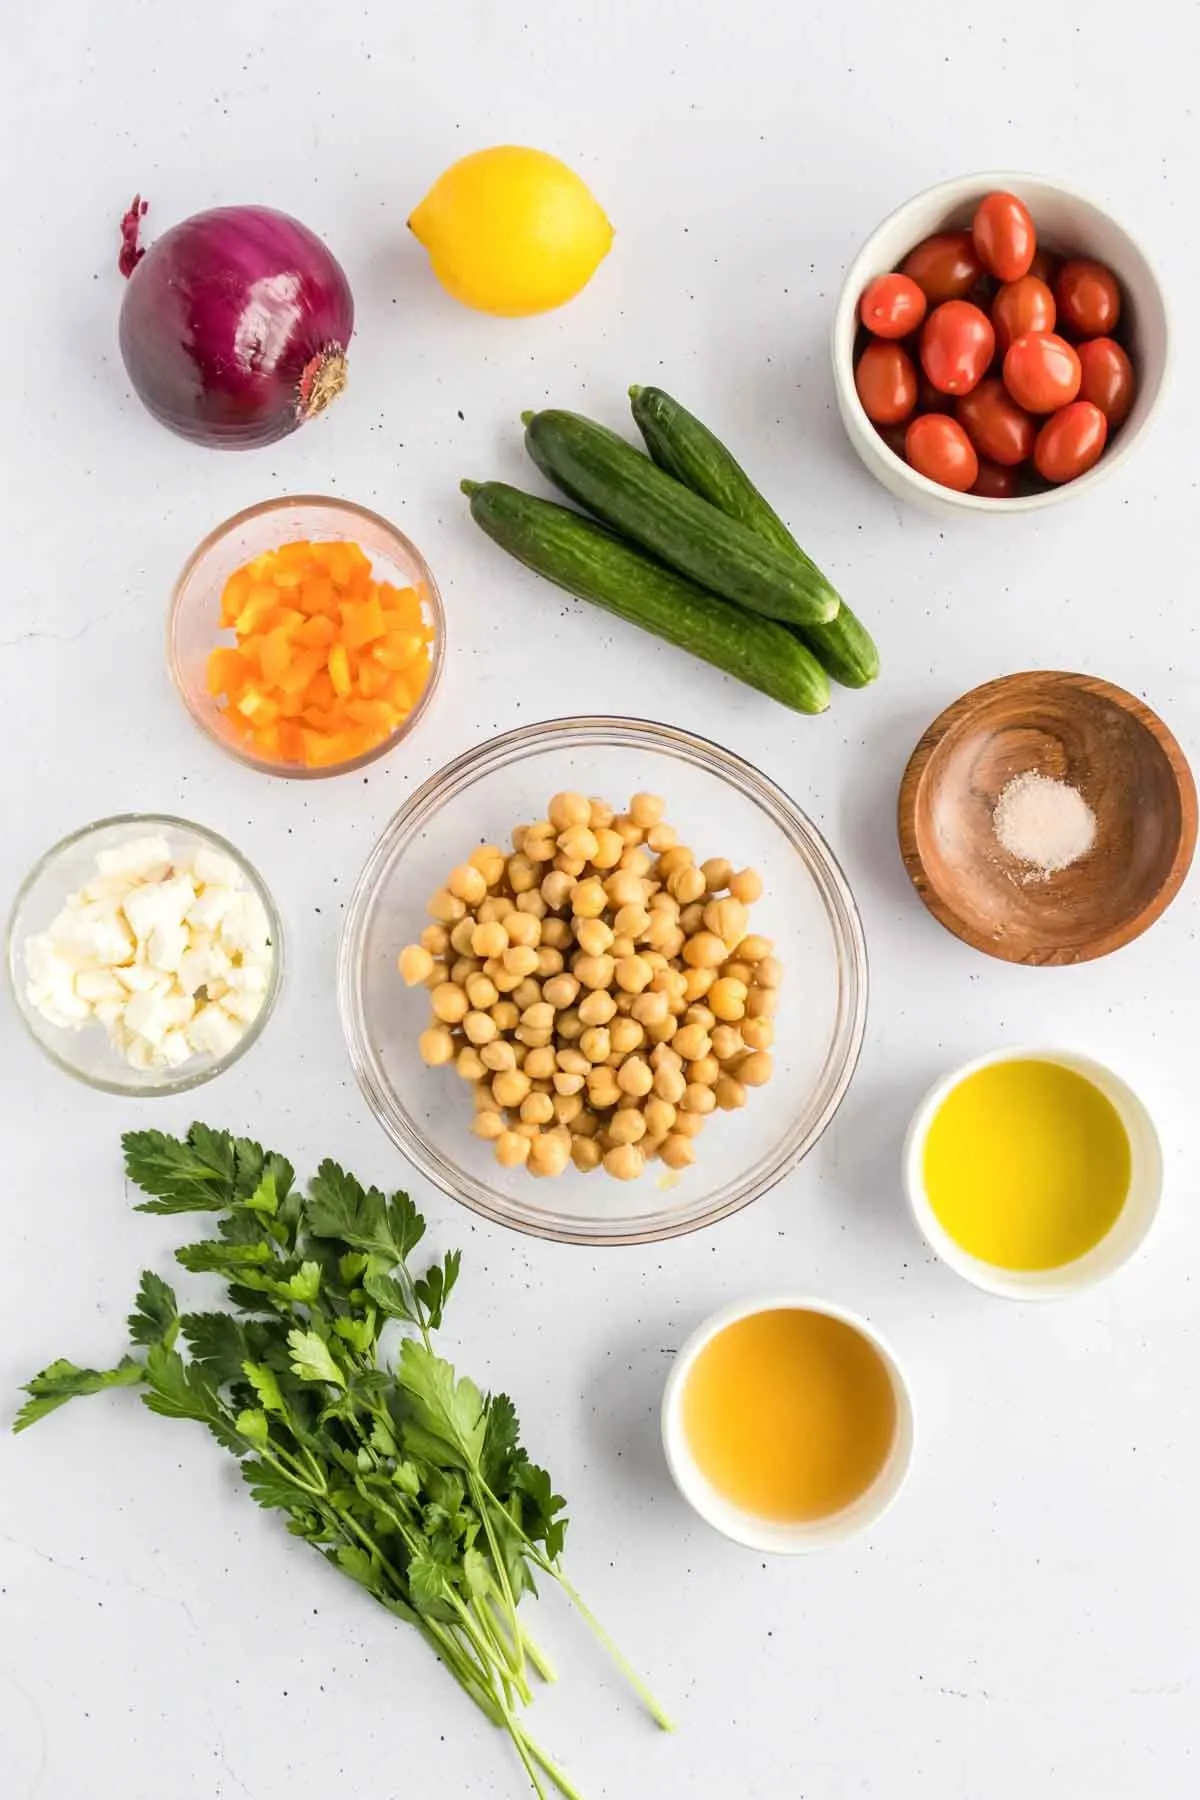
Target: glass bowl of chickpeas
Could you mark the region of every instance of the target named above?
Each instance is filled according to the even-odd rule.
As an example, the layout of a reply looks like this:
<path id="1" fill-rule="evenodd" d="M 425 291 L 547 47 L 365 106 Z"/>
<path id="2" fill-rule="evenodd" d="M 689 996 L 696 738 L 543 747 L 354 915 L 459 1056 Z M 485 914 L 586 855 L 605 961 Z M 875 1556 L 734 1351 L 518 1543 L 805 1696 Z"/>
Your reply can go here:
<path id="1" fill-rule="evenodd" d="M 846 879 L 820 834 L 784 792 L 749 764 L 707 740 L 657 722 L 581 716 L 526 727 L 489 740 L 438 772 L 400 809 L 373 850 L 351 900 L 339 950 L 339 1003 L 352 1065 L 371 1110 L 408 1160 L 449 1194 L 496 1222 L 555 1239 L 587 1243 L 649 1242 L 697 1229 L 749 1204 L 797 1164 L 829 1124 L 851 1081 L 866 1024 L 867 964 L 861 921 Z"/>

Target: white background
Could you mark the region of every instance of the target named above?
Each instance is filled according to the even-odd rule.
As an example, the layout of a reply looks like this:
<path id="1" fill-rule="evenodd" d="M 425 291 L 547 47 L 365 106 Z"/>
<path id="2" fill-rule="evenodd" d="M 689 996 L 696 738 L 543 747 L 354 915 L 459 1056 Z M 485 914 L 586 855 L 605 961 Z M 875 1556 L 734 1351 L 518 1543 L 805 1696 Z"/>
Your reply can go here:
<path id="1" fill-rule="evenodd" d="M 487 733 L 571 709 L 654 715 L 717 737 L 788 787 L 828 835 L 860 899 L 872 955 L 872 1013 L 861 1071 L 834 1127 L 792 1179 L 719 1230 L 667 1246 L 596 1255 L 503 1235 L 416 1182 L 435 1239 L 467 1253 L 450 1336 L 463 1366 L 515 1394 L 530 1439 L 572 1501 L 575 1576 L 683 1722 L 677 1739 L 656 1735 L 572 1619 L 549 1601 L 541 1623 L 567 1678 L 537 1710 L 543 1735 L 595 1796 L 878 1800 L 1186 1800 L 1200 1783 L 1200 1572 L 1197 1561 L 1200 1240 L 1194 1158 L 1197 884 L 1146 938 L 1105 962 L 1072 971 L 1016 970 L 967 951 L 924 915 L 898 865 L 891 818 L 902 764 L 924 724 L 966 687 L 1024 666 L 1086 669 L 1144 694 L 1194 756 L 1200 747 L 1195 578 L 1197 368 L 1190 301 L 1200 277 L 1194 6 L 925 8 L 791 0 L 390 4 L 6 0 L 0 147 L 4 313 L 0 885 L 8 892 L 49 842 L 92 817 L 134 807 L 183 811 L 231 836 L 261 865 L 285 912 L 291 969 L 278 1016 L 246 1063 L 190 1101 L 128 1105 L 69 1084 L 0 1012 L 5 1228 L 0 1265 L 0 1410 L 50 1357 L 113 1358 L 139 1267 L 167 1268 L 176 1230 L 132 1214 L 120 1179 L 119 1131 L 204 1117 L 279 1145 L 303 1168 L 330 1153 L 384 1183 L 406 1178 L 348 1076 L 333 1000 L 338 915 L 370 843 L 416 782 Z M 520 1797 L 522 1774 L 419 1643 L 248 1504 L 212 1442 L 118 1397 L 84 1403 L 0 1449 L 0 1790 L 7 1800 L 292 1800 L 292 1795 Z M 825 337 L 843 268 L 891 206 L 939 178 L 987 166 L 1038 169 L 1088 187 L 1145 240 L 1176 307 L 1178 361 L 1160 425 L 1111 487 L 1025 523 L 940 525 L 894 503 L 851 456 L 833 410 Z M 460 476 L 523 475 L 517 415 L 548 399 L 621 424 L 627 383 L 660 380 L 725 434 L 880 638 L 884 677 L 818 721 L 802 720 L 528 578 L 473 531 L 456 487 Z M 195 733 L 169 687 L 162 650 L 165 597 L 187 551 L 223 515 L 269 494 L 326 489 L 381 509 L 416 538 L 443 584 L 452 646 L 437 704 L 412 743 L 361 779 L 290 785 L 235 767 Z M 770 1567 L 695 1524 L 669 1486 L 656 1443 L 656 1404 L 673 1346 L 714 1305 L 781 1281 L 860 1307 L 894 1338 L 919 1396 L 920 1456 L 901 1504 L 869 1542 Z M 1169 1200 L 1144 1259 L 1105 1291 L 1044 1311 L 990 1300 L 929 1260 L 905 1216 L 896 1169 L 902 1127 L 931 1076 L 972 1053 L 1023 1039 L 1073 1043 L 1112 1060 L 1146 1093 L 1166 1136 Z M 151 199 L 150 231 L 214 203 L 266 202 L 296 213 L 330 241 L 359 304 L 349 389 L 326 418 L 266 452 L 222 456 L 174 440 L 131 400 L 116 348 L 118 220 L 136 188 Z M 613 253 L 584 297 L 559 315 L 508 323 L 459 310 L 437 288 L 404 220 L 442 166 L 469 149 L 509 139 L 559 151 L 590 181 L 618 228 Z"/>

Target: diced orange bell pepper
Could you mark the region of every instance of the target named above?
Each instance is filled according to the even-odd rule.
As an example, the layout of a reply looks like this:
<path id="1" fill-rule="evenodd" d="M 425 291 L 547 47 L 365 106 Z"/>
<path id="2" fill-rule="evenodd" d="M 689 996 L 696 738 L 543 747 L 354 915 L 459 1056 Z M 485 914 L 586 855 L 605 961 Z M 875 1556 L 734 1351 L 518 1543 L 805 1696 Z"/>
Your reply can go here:
<path id="1" fill-rule="evenodd" d="M 235 648 L 223 646 L 214 651 L 209 658 L 206 673 L 206 683 L 209 694 L 215 697 L 224 694 L 231 700 L 236 699 L 249 678 L 250 672 L 240 652 Z"/>
<path id="2" fill-rule="evenodd" d="M 291 643 L 286 630 L 274 629 L 266 636 L 263 642 L 261 661 L 261 669 L 264 681 L 273 686 L 278 686 L 283 682 L 291 666 L 293 654 Z"/>
<path id="3" fill-rule="evenodd" d="M 344 698 L 352 692 L 352 682 L 349 662 L 345 645 L 339 642 L 330 649 L 328 659 L 328 671 L 336 694 Z"/>
<path id="4" fill-rule="evenodd" d="M 387 583 L 381 583 L 380 588 L 380 599 L 388 620 L 388 628 L 401 627 L 408 629 L 419 629 L 423 623 L 420 600 L 416 590 L 412 588 L 398 589 Z"/>
<path id="5" fill-rule="evenodd" d="M 376 660 L 389 670 L 398 671 L 408 668 L 424 648 L 424 641 L 417 633 L 408 631 L 389 631 L 381 643 L 374 647 L 373 654 Z"/>
<path id="6" fill-rule="evenodd" d="M 338 626 L 334 618 L 319 612 L 307 618 L 297 630 L 296 637 L 298 643 L 308 647 L 327 648 L 335 642 L 338 636 Z"/>
<path id="7" fill-rule="evenodd" d="M 308 694 L 314 677 L 325 665 L 325 653 L 321 648 L 307 649 L 297 647 L 292 650 L 289 665 L 277 683 L 282 695 L 300 697 Z"/>
<path id="8" fill-rule="evenodd" d="M 376 596 L 372 596 L 361 602 L 344 601 L 340 608 L 342 624 L 342 641 L 348 648 L 358 649 L 382 637 L 386 629 L 383 611 Z"/>

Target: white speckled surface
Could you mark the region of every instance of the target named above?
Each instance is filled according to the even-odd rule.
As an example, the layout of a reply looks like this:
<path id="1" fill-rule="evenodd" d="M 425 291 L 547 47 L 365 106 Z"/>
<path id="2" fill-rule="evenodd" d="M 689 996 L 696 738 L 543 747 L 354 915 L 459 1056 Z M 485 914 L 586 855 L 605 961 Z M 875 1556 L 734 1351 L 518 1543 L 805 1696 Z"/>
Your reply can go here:
<path id="1" fill-rule="evenodd" d="M 891 831 L 895 788 L 911 742 L 948 700 L 977 682 L 1022 666 L 1082 667 L 1145 694 L 1194 756 L 1200 737 L 1194 594 L 1196 354 L 1185 334 L 1160 427 L 1127 471 L 1093 499 L 993 533 L 905 512 L 868 478 L 840 436 L 824 345 L 839 276 L 864 235 L 899 199 L 954 171 L 1025 164 L 1089 187 L 1144 237 L 1184 326 L 1199 265 L 1194 8 L 965 9 L 928 30 L 884 5 L 625 3 L 232 4 L 7 0 L 0 140 L 5 310 L 3 715 L 9 752 L 0 797 L 0 885 L 8 892 L 47 843 L 89 817 L 137 806 L 189 813 L 243 844 L 275 888 L 290 932 L 291 973 L 277 1019 L 251 1058 L 192 1103 L 128 1106 L 67 1084 L 0 1010 L 7 1230 L 0 1265 L 0 1411 L 26 1374 L 58 1353 L 111 1357 L 141 1264 L 165 1266 L 173 1231 L 130 1213 L 119 1174 L 118 1131 L 202 1116 L 263 1135 L 305 1164 L 330 1151 L 381 1180 L 403 1175 L 348 1078 L 331 979 L 340 907 L 371 841 L 414 782 L 483 733 L 576 706 L 656 715 L 717 736 L 789 787 L 827 833 L 857 889 L 873 956 L 873 1013 L 860 1074 L 835 1128 L 792 1180 L 719 1231 L 664 1247 L 598 1256 L 503 1236 L 424 1190 L 435 1237 L 467 1251 L 454 1335 L 463 1364 L 510 1388 L 572 1505 L 574 1571 L 684 1723 L 676 1741 L 655 1736 L 575 1625 L 549 1604 L 545 1629 L 569 1677 L 538 1712 L 590 1799 L 772 1800 L 1188 1800 L 1200 1760 L 1200 1567 L 1196 1555 L 1199 1233 L 1195 1204 L 1196 883 L 1149 936 L 1110 961 L 1071 971 L 1018 970 L 974 956 L 925 917 L 902 876 Z M 0 1449 L 0 1792 L 9 1800 L 291 1800 L 300 1793 L 386 1800 L 405 1792 L 519 1800 L 522 1776 L 418 1643 L 252 1509 L 213 1444 L 117 1398 L 83 1405 Z M 455 487 L 460 475 L 522 474 L 516 416 L 548 396 L 620 423 L 626 384 L 658 378 L 725 432 L 880 637 L 885 680 L 808 723 L 537 585 L 472 532 Z M 421 545 L 445 586 L 453 654 L 441 695 L 411 750 L 342 785 L 273 783 L 223 760 L 191 728 L 165 678 L 161 627 L 170 580 L 193 543 L 234 508 L 285 489 L 343 493 L 392 515 Z M 921 1445 L 909 1491 L 874 1538 L 823 1557 L 768 1567 L 692 1522 L 669 1486 L 656 1441 L 655 1407 L 672 1346 L 715 1304 L 784 1279 L 864 1310 L 896 1343 L 919 1397 Z M 903 1123 L 934 1073 L 997 1042 L 1071 1042 L 1112 1061 L 1143 1089 L 1165 1133 L 1169 1197 L 1148 1253 L 1112 1287 L 1060 1308 L 1011 1307 L 972 1290 L 925 1256 L 902 1207 L 897 1162 Z M 139 186 L 157 227 L 221 201 L 266 201 L 300 214 L 344 259 L 360 307 L 350 386 L 328 418 L 266 453 L 208 455 L 167 436 L 130 400 L 115 349 L 117 220 Z M 613 255 L 585 297 L 560 315 L 510 325 L 444 301 L 404 228 L 405 212 L 456 153 L 512 137 L 561 151 L 590 179 L 619 228 Z"/>

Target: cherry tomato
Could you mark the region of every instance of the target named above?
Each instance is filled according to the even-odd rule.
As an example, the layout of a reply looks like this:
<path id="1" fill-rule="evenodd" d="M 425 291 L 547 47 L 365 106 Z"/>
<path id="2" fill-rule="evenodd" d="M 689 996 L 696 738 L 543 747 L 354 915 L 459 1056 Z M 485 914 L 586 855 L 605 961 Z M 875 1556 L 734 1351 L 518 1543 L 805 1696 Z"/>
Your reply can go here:
<path id="1" fill-rule="evenodd" d="M 967 491 L 978 477 L 979 465 L 975 450 L 961 425 L 946 415 L 930 413 L 919 416 L 911 421 L 906 432 L 905 449 L 907 460 L 913 468 L 931 480 L 957 491 Z"/>
<path id="2" fill-rule="evenodd" d="M 1034 454 L 1035 468 L 1048 482 L 1061 483 L 1075 479 L 1093 466 L 1102 454 L 1106 442 L 1108 426 L 1105 416 L 1098 406 L 1088 401 L 1075 401 L 1056 412 L 1042 427 L 1037 438 Z"/>
<path id="3" fill-rule="evenodd" d="M 992 305 L 991 316 L 996 335 L 997 349 L 1003 356 L 1012 340 L 1029 332 L 1052 332 L 1056 322 L 1056 307 L 1053 292 L 1045 282 L 1032 275 L 1027 275 L 1014 282 L 1001 286 Z"/>
<path id="4" fill-rule="evenodd" d="M 978 475 L 970 490 L 975 495 L 992 498 L 1011 498 L 1017 493 L 1017 475 L 1015 469 L 986 461 L 980 461 Z"/>
<path id="5" fill-rule="evenodd" d="M 901 338 L 916 330 L 924 318 L 927 306 L 925 294 L 910 276 L 896 272 L 879 276 L 869 284 L 860 303 L 860 316 L 863 324 L 874 336 L 888 340 Z"/>
<path id="6" fill-rule="evenodd" d="M 1057 334 L 1030 332 L 1014 340 L 1005 354 L 1003 365 L 1004 383 L 1019 406 L 1036 413 L 1052 412 L 1074 400 L 1079 390 L 1081 379 L 1080 359 L 1072 346 Z"/>
<path id="7" fill-rule="evenodd" d="M 907 418 L 915 406 L 917 393 L 917 376 L 912 360 L 899 344 L 873 340 L 862 352 L 855 370 L 856 389 L 867 416 L 876 424 L 892 424 Z"/>
<path id="8" fill-rule="evenodd" d="M 1014 402 L 1000 377 L 988 377 L 956 402 L 955 415 L 966 431 L 978 453 L 996 463 L 1006 466 L 1014 466 L 1026 460 L 1032 453 L 1037 432 L 1033 419 Z"/>
<path id="9" fill-rule="evenodd" d="M 1005 283 L 1014 282 L 1028 272 L 1037 247 L 1036 232 L 1031 214 L 1022 201 L 1011 193 L 998 192 L 987 195 L 979 204 L 972 223 L 972 238 L 977 255 L 985 268 Z"/>
<path id="10" fill-rule="evenodd" d="M 901 270 L 920 286 L 930 305 L 935 306 L 951 299 L 963 297 L 984 272 L 969 231 L 935 234 L 919 243 L 904 260 Z"/>
<path id="11" fill-rule="evenodd" d="M 1039 243 L 1030 266 L 1028 273 L 1052 288 L 1060 265 L 1060 259 L 1046 249 Z"/>
<path id="12" fill-rule="evenodd" d="M 921 362 L 928 379 L 941 393 L 958 395 L 969 392 L 985 374 L 991 362 L 995 346 L 995 335 L 991 322 L 980 308 L 964 300 L 952 300 L 937 306 L 927 319 L 922 330 L 920 345 Z"/>
<path id="13" fill-rule="evenodd" d="M 1125 420 L 1133 403 L 1135 383 L 1130 359 L 1122 347 L 1109 337 L 1090 338 L 1079 345 L 1078 350 L 1082 373 L 1079 397 L 1096 405 L 1105 414 L 1110 431 L 1117 429 Z"/>
<path id="14" fill-rule="evenodd" d="M 1097 262 L 1074 258 L 1064 263 L 1058 273 L 1055 288 L 1060 323 L 1082 337 L 1087 338 L 1111 334 L 1120 316 L 1121 298 L 1117 280 L 1107 268 Z"/>

